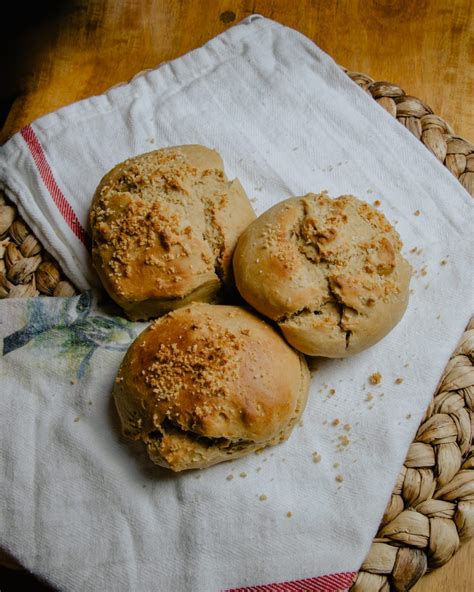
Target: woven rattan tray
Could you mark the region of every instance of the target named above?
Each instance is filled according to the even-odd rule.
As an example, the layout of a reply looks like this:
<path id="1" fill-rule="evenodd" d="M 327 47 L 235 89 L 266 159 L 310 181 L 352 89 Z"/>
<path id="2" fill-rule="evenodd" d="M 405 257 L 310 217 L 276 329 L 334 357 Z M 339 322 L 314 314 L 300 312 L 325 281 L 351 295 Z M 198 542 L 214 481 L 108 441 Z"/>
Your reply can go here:
<path id="1" fill-rule="evenodd" d="M 408 591 L 427 571 L 435 569 L 449 561 L 462 543 L 474 536 L 474 367 L 474 318 L 463 335 L 445 370 L 443 377 L 410 448 L 373 544 L 350 592 L 371 592 Z M 52 258 L 42 247 L 18 215 L 16 208 L 0 193 L 0 297 L 71 296 L 76 292 Z M 346 71 L 347 75 L 420 140 L 474 197 L 474 146 L 454 133 L 450 126 L 419 99 L 407 95 L 399 86 L 385 82 L 377 82 L 364 74 Z"/>

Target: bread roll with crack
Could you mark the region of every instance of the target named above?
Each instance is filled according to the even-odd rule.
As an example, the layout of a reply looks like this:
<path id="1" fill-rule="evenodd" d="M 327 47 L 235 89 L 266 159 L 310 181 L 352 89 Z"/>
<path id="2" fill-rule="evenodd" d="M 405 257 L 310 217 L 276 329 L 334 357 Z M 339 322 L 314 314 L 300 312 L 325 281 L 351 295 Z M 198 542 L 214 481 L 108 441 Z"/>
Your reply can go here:
<path id="1" fill-rule="evenodd" d="M 144 320 L 152 318 L 193 301 L 213 302 L 223 287 L 231 282 L 231 258 L 238 236 L 256 216 L 238 179 L 229 182 L 224 172 L 222 159 L 216 151 L 199 145 L 184 145 L 157 150 L 129 159 L 113 168 L 101 181 L 94 195 L 89 216 L 92 235 L 92 260 L 103 285 L 113 300 L 118 303 L 132 320 Z"/>
<path id="2" fill-rule="evenodd" d="M 305 408 L 309 384 L 309 371 L 304 357 L 293 350 L 269 324 L 240 307 L 197 303 L 169 313 L 153 323 L 137 338 L 129 349 L 118 372 L 113 392 L 124 436 L 144 443 L 153 462 L 176 471 L 206 467 L 241 456 L 287 439 Z"/>
<path id="3" fill-rule="evenodd" d="M 247 228 L 239 239 L 233 262 L 236 284 L 242 297 L 262 314 L 277 322 L 289 343 L 307 355 L 340 358 L 362 351 L 382 339 L 401 319 L 407 306 L 411 268 L 400 252 L 402 245 L 398 234 L 382 213 L 352 195 L 344 195 L 332 200 L 326 193 L 291 198 L 277 204 L 262 215 Z"/>

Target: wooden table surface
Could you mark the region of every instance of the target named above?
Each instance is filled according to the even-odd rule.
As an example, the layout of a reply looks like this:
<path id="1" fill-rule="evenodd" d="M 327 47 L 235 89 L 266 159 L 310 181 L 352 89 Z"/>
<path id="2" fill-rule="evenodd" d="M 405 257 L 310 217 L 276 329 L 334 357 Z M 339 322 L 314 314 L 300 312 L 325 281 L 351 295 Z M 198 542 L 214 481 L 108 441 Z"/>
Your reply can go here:
<path id="1" fill-rule="evenodd" d="M 9 58 L 1 94 L 2 105 L 8 104 L 8 114 L 0 137 L 2 141 L 37 117 L 77 100 L 101 93 L 113 85 L 128 80 L 138 72 L 179 56 L 203 43 L 250 14 L 259 13 L 298 30 L 312 39 L 339 63 L 350 69 L 366 73 L 375 79 L 396 82 L 409 94 L 421 98 L 453 127 L 456 133 L 473 142 L 474 135 L 474 2 L 467 0 L 146 0 L 139 1 L 74 0 L 59 2 L 42 2 L 41 9 L 28 19 L 22 4 L 17 11 L 17 22 L 9 21 L 13 33 L 1 41 Z M 472 592 L 474 588 L 474 541 L 470 541 L 447 565 L 424 578 L 414 587 L 415 592 Z"/>

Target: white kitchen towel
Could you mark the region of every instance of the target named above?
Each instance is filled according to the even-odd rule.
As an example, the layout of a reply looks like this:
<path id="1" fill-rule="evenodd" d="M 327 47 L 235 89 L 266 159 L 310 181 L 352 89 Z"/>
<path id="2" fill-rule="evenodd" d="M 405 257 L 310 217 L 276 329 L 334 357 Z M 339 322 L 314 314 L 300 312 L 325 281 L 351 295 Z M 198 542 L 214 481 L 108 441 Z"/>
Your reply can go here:
<path id="1" fill-rule="evenodd" d="M 2 186 L 44 244 L 79 287 L 88 291 L 73 299 L 0 301 L 0 337 L 4 339 L 0 360 L 0 545 L 63 591 L 216 592 L 231 588 L 242 590 L 340 590 L 346 588 L 366 555 L 408 448 L 445 365 L 473 310 L 472 209 L 469 196 L 449 172 L 409 133 L 351 81 L 328 56 L 300 33 L 255 15 L 195 50 L 102 95 L 63 108 L 26 127 L 0 149 L 0 178 Z M 130 156 L 164 146 L 199 142 L 220 151 L 229 177 L 238 176 L 259 213 L 285 197 L 326 189 L 333 197 L 349 192 L 369 201 L 380 200 L 382 210 L 397 227 L 415 271 L 409 308 L 400 324 L 376 346 L 347 360 L 317 360 L 304 420 L 287 442 L 263 452 L 201 471 L 175 475 L 151 465 L 140 450 L 121 439 L 109 391 L 125 348 L 144 325 L 126 322 L 94 302 L 97 284 L 87 253 L 87 211 L 97 182 L 112 166 Z M 367 380 L 374 371 L 381 374 L 381 383 L 374 386 Z"/>

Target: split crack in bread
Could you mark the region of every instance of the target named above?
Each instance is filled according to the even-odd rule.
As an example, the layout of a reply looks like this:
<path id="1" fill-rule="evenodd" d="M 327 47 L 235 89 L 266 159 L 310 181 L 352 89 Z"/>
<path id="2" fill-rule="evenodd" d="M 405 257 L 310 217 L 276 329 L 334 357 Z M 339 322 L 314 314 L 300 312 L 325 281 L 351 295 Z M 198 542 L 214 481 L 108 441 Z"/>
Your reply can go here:
<path id="1" fill-rule="evenodd" d="M 103 285 L 113 300 L 120 305 L 131 320 L 147 320 L 194 301 L 215 302 L 224 287 L 232 284 L 231 257 L 239 235 L 256 216 L 246 194 L 238 180 L 228 181 L 224 172 L 222 159 L 216 151 L 199 145 L 184 145 L 165 148 L 140 155 L 120 163 L 103 177 L 94 195 L 89 214 L 89 220 L 92 234 L 92 261 Z"/>
<path id="2" fill-rule="evenodd" d="M 307 355 L 340 358 L 359 352 L 374 344 L 386 335 L 402 318 L 408 303 L 411 268 L 400 252 L 402 245 L 398 234 L 383 214 L 368 204 L 348 194 L 333 199 L 324 193 L 289 198 L 275 205 L 260 216 L 241 235 L 234 254 L 233 263 L 236 285 L 243 298 L 259 312 L 277 323 L 290 344 Z"/>
<path id="3" fill-rule="evenodd" d="M 309 386 L 309 371 L 304 356 L 293 350 L 273 327 L 255 315 L 240 307 L 196 303 L 171 312 L 155 321 L 137 337 L 126 354 L 116 378 L 113 395 L 125 437 L 144 442 L 152 462 L 176 471 L 206 467 L 245 455 L 287 439 L 305 408 Z"/>

